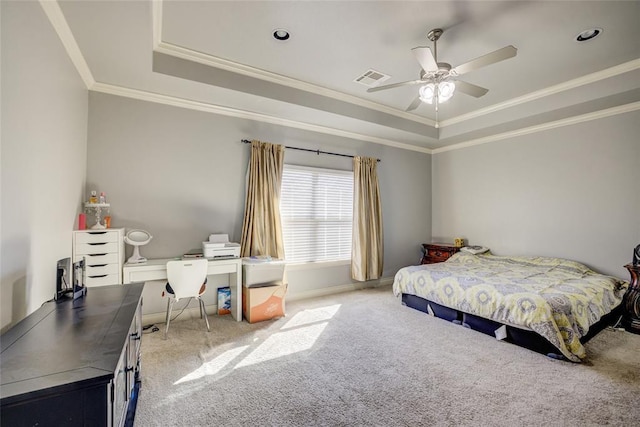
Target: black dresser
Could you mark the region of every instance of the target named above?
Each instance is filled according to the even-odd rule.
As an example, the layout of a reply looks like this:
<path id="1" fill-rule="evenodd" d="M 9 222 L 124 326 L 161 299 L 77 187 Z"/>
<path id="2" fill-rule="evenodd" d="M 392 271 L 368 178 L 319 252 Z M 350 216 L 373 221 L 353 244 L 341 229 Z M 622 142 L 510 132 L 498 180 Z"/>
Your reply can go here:
<path id="1" fill-rule="evenodd" d="M 136 284 L 105 286 L 88 288 L 86 296 L 75 301 L 69 300 L 47 303 L 2 335 L 0 360 L 1 386 L 0 426 L 119 426 L 124 424 L 132 392 L 140 374 L 140 355 L 142 291 L 145 284 Z"/>

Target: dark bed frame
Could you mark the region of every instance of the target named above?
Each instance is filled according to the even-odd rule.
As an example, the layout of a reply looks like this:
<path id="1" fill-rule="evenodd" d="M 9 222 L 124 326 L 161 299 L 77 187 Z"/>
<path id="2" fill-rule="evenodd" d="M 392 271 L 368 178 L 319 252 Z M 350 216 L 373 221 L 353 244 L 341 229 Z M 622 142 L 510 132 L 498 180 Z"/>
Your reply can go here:
<path id="1" fill-rule="evenodd" d="M 480 317 L 441 305 L 415 295 L 402 293 L 402 304 L 429 314 L 428 305 L 436 317 L 440 318 L 495 337 L 494 331 L 502 326 L 502 323 Z M 549 357 L 556 359 L 568 360 L 560 351 L 545 338 L 533 331 L 513 327 L 506 324 L 507 337 L 503 340 L 543 354 Z M 619 305 L 609 313 L 601 318 L 598 322 L 591 326 L 588 333 L 579 340 L 584 344 L 605 328 L 614 324 L 621 316 L 623 306 Z"/>

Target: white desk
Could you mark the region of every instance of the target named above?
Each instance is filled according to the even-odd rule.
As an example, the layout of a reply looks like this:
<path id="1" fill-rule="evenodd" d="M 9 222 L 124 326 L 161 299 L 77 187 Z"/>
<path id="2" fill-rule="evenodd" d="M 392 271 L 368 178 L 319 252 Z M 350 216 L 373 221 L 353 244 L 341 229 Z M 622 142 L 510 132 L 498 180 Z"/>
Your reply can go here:
<path id="1" fill-rule="evenodd" d="M 239 258 L 230 258 L 228 259 L 209 259 L 208 270 L 208 275 L 229 274 L 229 284 L 231 291 L 231 313 L 233 318 L 238 322 L 242 322 L 242 260 Z M 123 283 L 126 284 L 134 282 L 143 282 L 155 280 L 163 280 L 167 278 L 166 263 L 177 258 L 168 258 L 166 259 L 150 259 L 143 263 L 133 264 L 125 263 L 123 267 Z"/>

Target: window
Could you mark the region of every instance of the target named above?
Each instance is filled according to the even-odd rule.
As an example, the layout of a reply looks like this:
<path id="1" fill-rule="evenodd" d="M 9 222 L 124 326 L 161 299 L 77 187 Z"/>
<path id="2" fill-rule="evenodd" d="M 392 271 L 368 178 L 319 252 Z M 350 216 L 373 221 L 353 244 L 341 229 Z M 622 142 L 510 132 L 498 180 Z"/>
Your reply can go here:
<path id="1" fill-rule="evenodd" d="M 284 164 L 280 204 L 285 251 L 287 262 L 296 263 L 347 260 L 351 258 L 353 196 L 353 172 L 296 166 Z"/>

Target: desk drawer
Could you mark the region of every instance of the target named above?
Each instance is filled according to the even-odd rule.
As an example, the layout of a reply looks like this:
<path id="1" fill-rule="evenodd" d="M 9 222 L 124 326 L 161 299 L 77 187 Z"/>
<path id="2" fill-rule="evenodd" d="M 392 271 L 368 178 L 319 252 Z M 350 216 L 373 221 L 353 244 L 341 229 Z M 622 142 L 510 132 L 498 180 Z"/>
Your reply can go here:
<path id="1" fill-rule="evenodd" d="M 142 282 L 158 280 L 162 280 L 166 282 L 167 278 L 166 268 L 163 270 L 131 271 L 125 271 L 126 267 L 123 271 L 126 280 L 128 275 L 129 282 Z"/>
<path id="2" fill-rule="evenodd" d="M 100 286 L 108 285 L 119 284 L 119 274 L 106 274 L 89 276 L 87 272 L 85 283 L 87 287 Z"/>
<path id="3" fill-rule="evenodd" d="M 116 263 L 112 264 L 92 265 L 86 265 L 86 276 L 98 276 L 108 274 L 119 274 L 119 265 Z"/>
<path id="4" fill-rule="evenodd" d="M 78 255 L 74 258 L 74 262 L 80 261 L 84 257 L 86 262 L 86 266 L 90 266 L 108 264 L 113 264 L 111 263 L 119 264 L 119 254 L 115 253 L 102 253 L 98 254 L 92 254 Z"/>
<path id="5" fill-rule="evenodd" d="M 76 256 L 91 254 L 97 254 L 116 253 L 119 251 L 118 242 L 110 242 L 108 243 L 81 243 L 76 245 Z"/>
<path id="6" fill-rule="evenodd" d="M 75 233 L 76 244 L 87 243 L 99 243 L 114 242 L 118 242 L 119 235 L 120 234 L 116 231 L 95 230 L 97 231 L 91 231 L 80 233 Z"/>
<path id="7" fill-rule="evenodd" d="M 207 274 L 208 275 L 225 274 L 236 273 L 238 268 L 236 264 L 224 264 L 220 265 L 212 264 L 210 263 L 208 267 Z"/>

